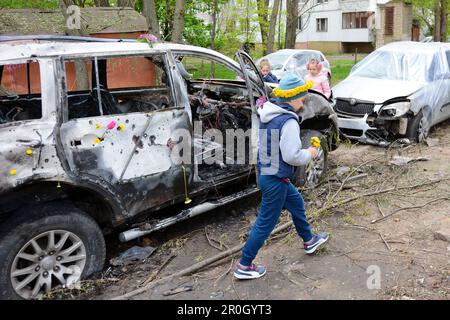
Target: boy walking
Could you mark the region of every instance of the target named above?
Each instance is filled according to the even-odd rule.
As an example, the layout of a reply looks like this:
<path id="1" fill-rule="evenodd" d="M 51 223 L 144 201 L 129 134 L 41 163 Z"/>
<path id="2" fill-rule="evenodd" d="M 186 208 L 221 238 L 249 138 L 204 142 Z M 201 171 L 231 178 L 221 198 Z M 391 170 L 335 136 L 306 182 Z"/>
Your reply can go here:
<path id="1" fill-rule="evenodd" d="M 283 208 L 287 209 L 291 214 L 297 232 L 303 240 L 305 252 L 310 255 L 322 244 L 328 240 L 328 233 L 313 234 L 307 221 L 304 201 L 297 189 L 290 181 L 295 171 L 295 166 L 305 165 L 313 158 L 317 156 L 317 149 L 313 147 L 302 149 L 300 134 L 299 120 L 296 113 L 303 105 L 306 94 L 312 86 L 312 82 L 305 82 L 294 74 L 287 74 L 280 82 L 278 88 L 274 89 L 275 100 L 266 102 L 258 111 L 260 118 L 259 143 L 258 150 L 258 165 L 259 181 L 262 194 L 262 199 L 260 211 L 242 252 L 242 256 L 234 271 L 234 276 L 239 279 L 254 279 L 262 277 L 266 272 L 266 268 L 261 265 L 256 266 L 253 261 L 260 249 L 275 227 Z"/>

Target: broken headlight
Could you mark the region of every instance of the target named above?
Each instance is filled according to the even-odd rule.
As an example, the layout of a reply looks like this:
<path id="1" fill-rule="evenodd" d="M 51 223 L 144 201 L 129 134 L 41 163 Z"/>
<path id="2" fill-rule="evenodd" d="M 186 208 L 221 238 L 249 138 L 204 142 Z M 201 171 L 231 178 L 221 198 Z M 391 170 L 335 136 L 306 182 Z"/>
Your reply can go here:
<path id="1" fill-rule="evenodd" d="M 379 117 L 386 118 L 397 118 L 404 115 L 404 114 L 410 110 L 410 105 L 411 105 L 409 101 L 404 101 L 402 102 L 398 102 L 390 104 L 387 105 L 382 107 L 379 113 Z"/>

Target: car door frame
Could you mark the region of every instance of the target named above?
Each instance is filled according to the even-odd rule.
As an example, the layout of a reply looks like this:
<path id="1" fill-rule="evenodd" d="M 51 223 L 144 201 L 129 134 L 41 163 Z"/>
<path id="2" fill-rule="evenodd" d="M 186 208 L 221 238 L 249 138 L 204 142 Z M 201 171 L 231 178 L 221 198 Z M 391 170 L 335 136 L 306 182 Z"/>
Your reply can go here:
<path id="1" fill-rule="evenodd" d="M 130 217 L 146 210 L 156 209 L 175 202 L 181 201 L 185 196 L 184 192 L 185 188 L 183 176 L 191 170 L 190 164 L 187 168 L 182 169 L 182 165 L 180 164 L 174 168 L 153 174 L 144 175 L 135 179 L 120 179 L 114 183 L 97 175 L 93 175 L 87 172 L 77 172 L 74 174 L 78 180 L 84 180 L 96 185 L 101 188 L 109 190 L 109 193 L 113 193 L 123 209 L 121 213 Z M 65 62 L 72 59 L 85 58 L 94 59 L 95 57 L 105 59 L 136 57 L 143 57 L 153 55 L 163 55 L 165 60 L 167 80 L 170 84 L 170 88 L 174 106 L 166 109 L 159 110 L 152 112 L 136 112 L 112 115 L 106 115 L 106 117 L 116 118 L 120 116 L 133 115 L 137 116 L 142 115 L 147 116 L 148 121 L 153 114 L 175 110 L 184 110 L 180 114 L 186 114 L 187 119 L 191 118 L 186 108 L 190 108 L 180 98 L 180 94 L 175 92 L 173 77 L 172 71 L 176 69 L 174 62 L 171 62 L 167 51 L 161 52 L 155 52 L 150 50 L 145 52 L 113 53 L 98 53 L 87 55 L 69 55 L 59 58 L 62 77 L 64 83 L 61 91 L 62 111 L 62 118 L 59 127 L 59 132 L 58 137 L 61 142 L 63 152 L 70 170 L 72 170 L 67 152 L 67 147 L 63 146 L 62 130 L 64 125 L 71 121 L 68 116 L 68 102 L 66 86 L 66 81 Z M 187 121 L 186 128 L 192 138 L 192 127 L 190 121 Z M 103 116 L 96 116 L 88 118 L 79 118 L 95 120 Z M 123 169 L 124 173 L 130 164 L 130 160 Z M 147 130 L 144 131 L 142 135 L 151 127 L 147 125 Z M 136 146 L 142 137 L 139 137 Z"/>

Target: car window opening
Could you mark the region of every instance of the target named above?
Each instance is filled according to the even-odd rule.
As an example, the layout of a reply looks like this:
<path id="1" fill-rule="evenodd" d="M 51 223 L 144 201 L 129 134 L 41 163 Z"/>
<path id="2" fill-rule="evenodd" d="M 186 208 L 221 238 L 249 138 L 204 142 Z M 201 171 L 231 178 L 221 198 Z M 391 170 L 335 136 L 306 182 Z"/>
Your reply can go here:
<path id="1" fill-rule="evenodd" d="M 162 55 L 138 56 L 105 58 L 79 59 L 71 60 L 65 62 L 69 116 L 69 119 L 140 112 L 149 112 L 161 110 L 174 106 L 171 88 L 167 80 L 166 65 Z"/>
<path id="2" fill-rule="evenodd" d="M 233 159 L 227 159 L 230 155 L 226 153 L 227 131 L 235 132 L 240 129 L 245 132 L 251 128 L 251 103 L 246 85 L 241 76 L 235 71 L 217 61 L 194 56 L 186 56 L 182 59 L 184 68 L 190 75 L 190 79 L 186 79 L 188 89 L 189 99 L 194 121 L 199 121 L 202 126 L 202 136 L 194 136 L 194 142 L 195 154 L 199 161 L 198 172 L 199 176 L 205 180 L 222 174 L 241 170 L 243 165 L 249 165 L 249 146 L 250 136 L 246 137 L 245 148 L 245 155 L 239 154 L 237 143 L 233 146 L 234 152 Z M 214 136 L 209 137 L 203 134 L 209 129 L 218 130 L 222 133 L 222 141 L 218 141 Z M 236 164 L 241 156 L 242 165 Z M 205 157 L 210 157 L 211 161 L 206 161 Z M 231 166 L 225 164 L 231 162 L 235 164 Z M 215 162 L 212 159 L 221 159 Z"/>
<path id="3" fill-rule="evenodd" d="M 42 104 L 40 84 L 40 73 L 39 64 L 35 61 L 29 61 L 25 63 L 4 65 L 0 66 L 0 125 L 11 122 L 35 119 L 40 119 L 42 116 Z"/>

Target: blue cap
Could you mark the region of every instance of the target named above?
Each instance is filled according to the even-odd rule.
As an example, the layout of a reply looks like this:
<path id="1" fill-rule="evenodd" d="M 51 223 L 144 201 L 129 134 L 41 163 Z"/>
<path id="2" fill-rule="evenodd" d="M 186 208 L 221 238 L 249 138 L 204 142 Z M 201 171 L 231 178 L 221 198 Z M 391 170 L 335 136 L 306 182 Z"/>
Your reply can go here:
<path id="1" fill-rule="evenodd" d="M 314 82 L 310 81 L 305 81 L 296 75 L 294 74 L 287 74 L 280 80 L 278 88 L 273 89 L 273 94 L 277 97 L 280 102 L 288 102 L 299 98 L 304 96 L 308 93 L 308 89 L 312 88 Z"/>

